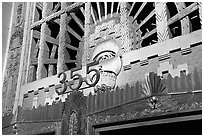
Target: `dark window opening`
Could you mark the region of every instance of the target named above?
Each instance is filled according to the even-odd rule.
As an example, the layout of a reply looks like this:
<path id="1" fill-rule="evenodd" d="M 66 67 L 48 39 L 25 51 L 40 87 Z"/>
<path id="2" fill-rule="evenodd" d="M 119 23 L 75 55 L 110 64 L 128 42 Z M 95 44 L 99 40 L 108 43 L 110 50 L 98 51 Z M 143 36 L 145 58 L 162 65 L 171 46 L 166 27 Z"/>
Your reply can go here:
<path id="1" fill-rule="evenodd" d="M 104 2 L 99 2 L 100 6 L 101 15 L 102 17 L 105 16 L 105 7 Z"/>
<path id="2" fill-rule="evenodd" d="M 131 7 L 133 3 L 134 2 L 128 2 L 128 3 L 130 6 Z"/>
<path id="3" fill-rule="evenodd" d="M 33 30 L 35 30 L 39 32 L 41 32 L 41 24 L 39 25 L 34 27 Z"/>
<path id="4" fill-rule="evenodd" d="M 33 38 L 35 42 L 36 45 L 39 39 L 33 37 Z"/>
<path id="5" fill-rule="evenodd" d="M 35 19 L 34 21 L 37 21 L 42 19 L 42 10 L 37 7 L 36 6 Z"/>
<path id="6" fill-rule="evenodd" d="M 55 54 L 54 59 L 58 59 L 58 48 L 57 46 Z"/>
<path id="7" fill-rule="evenodd" d="M 60 25 L 54 22 L 55 21 L 49 21 L 51 22 L 47 22 L 48 26 L 48 27 L 51 31 L 51 37 L 56 38 L 57 38 L 58 35 L 60 30 Z"/>
<path id="8" fill-rule="evenodd" d="M 191 25 L 191 31 L 195 31 L 201 29 L 201 21 L 199 16 L 199 12 L 200 11 L 196 10 L 192 12 L 191 12 L 188 17 L 189 17 L 190 23 L 191 21 L 190 27 Z"/>
<path id="9" fill-rule="evenodd" d="M 68 32 L 71 42 L 70 44 L 75 47 L 78 48 L 79 47 L 79 43 L 80 41 L 74 36 L 69 32 Z"/>
<path id="10" fill-rule="evenodd" d="M 134 6 L 134 7 L 131 12 L 130 15 L 131 16 L 133 16 L 133 18 L 142 4 L 142 2 L 137 2 Z"/>
<path id="11" fill-rule="evenodd" d="M 69 71 L 70 70 L 73 68 L 76 68 L 76 64 L 74 63 L 65 63 Z"/>
<path id="12" fill-rule="evenodd" d="M 82 10 L 77 10 L 75 13 L 76 16 L 80 19 L 84 26 L 85 18 L 82 12 L 80 11 Z"/>
<path id="13" fill-rule="evenodd" d="M 144 47 L 151 45 L 157 42 L 157 33 L 155 33 L 153 34 L 142 41 L 142 42 L 141 46 Z"/>
<path id="14" fill-rule="evenodd" d="M 147 2 L 147 3 L 143 9 L 140 13 L 137 18 L 138 23 L 140 24 L 151 12 L 152 10 L 153 12 L 154 8 L 153 2 Z"/>
<path id="15" fill-rule="evenodd" d="M 186 70 L 182 70 L 181 69 L 180 74 L 182 74 L 186 75 Z"/>
<path id="16" fill-rule="evenodd" d="M 44 64 L 44 66 L 46 70 L 47 73 L 45 77 L 48 77 L 49 69 L 49 64 Z"/>
<path id="17" fill-rule="evenodd" d="M 49 59 L 52 52 L 53 44 L 52 43 L 46 42 L 47 46 L 49 50 L 48 52 L 49 56 Z"/>
<path id="18" fill-rule="evenodd" d="M 117 13 L 118 2 L 114 2 L 113 5 L 114 3 L 113 12 L 113 13 Z"/>
<path id="19" fill-rule="evenodd" d="M 53 64 L 53 70 L 54 68 L 53 75 L 55 75 L 57 74 L 57 64 Z"/>
<path id="20" fill-rule="evenodd" d="M 142 35 L 140 36 L 143 36 L 152 30 L 156 28 L 156 24 L 155 26 L 156 22 L 156 19 L 154 14 L 140 29 L 142 31 Z"/>
<path id="21" fill-rule="evenodd" d="M 174 2 L 167 2 L 166 4 L 167 6 L 167 11 L 168 9 L 167 14 L 168 19 L 172 17 L 178 13 L 177 9 Z"/>
<path id="22" fill-rule="evenodd" d="M 187 7 L 194 3 L 195 2 L 184 2 L 186 6 Z"/>
<path id="23" fill-rule="evenodd" d="M 96 20 L 100 19 L 99 18 L 97 7 L 97 6 L 96 2 L 91 2 L 93 8 L 93 12 L 95 16 Z"/>
<path id="24" fill-rule="evenodd" d="M 76 60 L 77 51 L 75 50 L 74 50 L 67 48 L 68 53 L 69 53 L 71 61 L 72 60 Z"/>
<path id="25" fill-rule="evenodd" d="M 201 135 L 202 133 L 202 120 L 190 120 L 188 121 L 177 122 L 169 123 L 158 124 L 143 126 L 136 127 L 117 129 L 115 130 L 103 131 L 98 134 L 107 135 Z"/>
<path id="26" fill-rule="evenodd" d="M 107 2 L 107 14 L 110 14 L 111 12 L 111 2 Z"/>
<path id="27" fill-rule="evenodd" d="M 53 2 L 53 6 L 52 10 L 54 10 L 58 4 L 59 3 L 59 8 L 58 6 L 56 12 L 57 12 L 61 10 L 61 4 L 59 2 Z"/>
<path id="28" fill-rule="evenodd" d="M 169 25 L 169 28 L 171 32 L 172 36 L 173 37 L 171 38 L 176 37 L 181 35 L 181 24 L 180 20 L 177 21 Z"/>
<path id="29" fill-rule="evenodd" d="M 82 37 L 84 34 L 84 32 L 83 31 L 75 21 L 74 19 L 71 19 L 68 25 L 69 25 L 70 29 L 71 28 L 78 34 Z"/>
<path id="30" fill-rule="evenodd" d="M 61 5 L 57 10 L 56 12 L 60 11 L 61 9 Z"/>
<path id="31" fill-rule="evenodd" d="M 162 74 L 166 74 L 170 72 L 167 70 L 166 71 L 162 71 Z"/>
<path id="32" fill-rule="evenodd" d="M 39 54 L 39 47 L 37 50 L 36 58 L 38 58 Z"/>
<path id="33" fill-rule="evenodd" d="M 59 2 L 53 2 L 53 6 L 52 10 L 54 10 L 58 3 Z"/>

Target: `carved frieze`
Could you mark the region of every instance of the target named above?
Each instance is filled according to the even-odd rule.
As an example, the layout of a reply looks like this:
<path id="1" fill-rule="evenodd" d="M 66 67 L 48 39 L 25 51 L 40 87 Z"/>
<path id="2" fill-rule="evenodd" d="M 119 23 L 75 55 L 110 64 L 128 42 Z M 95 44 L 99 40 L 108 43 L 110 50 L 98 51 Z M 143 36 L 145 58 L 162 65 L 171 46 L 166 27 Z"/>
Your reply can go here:
<path id="1" fill-rule="evenodd" d="M 105 111 L 91 115 L 89 117 L 90 126 L 92 125 L 99 124 L 115 122 L 119 121 L 135 119 L 139 119 L 143 118 L 152 117 L 160 115 L 164 115 L 173 113 L 177 113 L 185 111 L 190 111 L 202 109 L 202 102 L 196 100 L 186 103 L 181 104 L 180 105 L 181 101 L 176 99 L 172 96 L 165 96 L 163 97 L 158 97 L 159 99 L 158 103 L 157 101 L 158 106 L 157 108 L 153 108 L 147 101 L 138 102 L 142 108 L 131 107 L 131 106 L 136 105 L 136 102 L 131 105 L 121 106 L 118 108 L 114 108 L 110 110 Z M 116 111 L 119 110 L 120 108 L 120 111 Z"/>

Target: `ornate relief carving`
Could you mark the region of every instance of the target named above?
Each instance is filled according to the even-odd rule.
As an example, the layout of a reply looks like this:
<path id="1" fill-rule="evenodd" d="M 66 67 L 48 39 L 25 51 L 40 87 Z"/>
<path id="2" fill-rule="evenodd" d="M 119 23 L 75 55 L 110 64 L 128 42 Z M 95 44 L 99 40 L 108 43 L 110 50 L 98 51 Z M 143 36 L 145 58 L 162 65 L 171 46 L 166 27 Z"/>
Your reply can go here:
<path id="1" fill-rule="evenodd" d="M 24 8 L 24 3 L 18 3 L 16 11 L 17 15 L 16 13 L 16 27 L 20 25 L 21 25 L 23 18 L 24 10 L 23 12 Z"/>
<path id="2" fill-rule="evenodd" d="M 147 117 L 152 117 L 158 115 L 167 114 L 167 112 L 172 112 L 190 110 L 194 110 L 199 108 L 200 110 L 202 107 L 202 103 L 194 102 L 193 102 L 190 104 L 186 104 L 178 105 L 178 103 L 172 99 L 171 100 L 170 95 L 166 101 L 164 99 L 161 103 L 160 101 L 161 105 L 161 106 L 156 109 L 148 108 L 144 109 L 140 111 L 136 111 L 132 110 L 131 112 L 124 112 L 120 113 L 104 114 L 107 112 L 96 114 L 89 116 L 90 123 L 90 127 L 93 125 L 98 124 L 114 122 L 118 121 L 135 119 L 139 119 Z M 114 111 L 113 109 L 112 111 Z M 91 132 L 90 130 L 89 132 Z"/>
<path id="3" fill-rule="evenodd" d="M 118 55 L 119 51 L 119 47 L 116 41 L 114 40 L 108 40 L 110 41 L 106 41 L 98 45 L 97 46 L 94 51 L 92 55 L 92 60 L 95 60 L 99 62 L 99 65 L 95 67 L 100 71 L 101 77 L 98 83 L 99 86 L 103 85 L 103 84 L 112 88 L 112 90 L 115 86 L 118 73 L 119 74 L 122 67 L 122 62 L 119 56 Z"/>
<path id="4" fill-rule="evenodd" d="M 65 134 L 72 134 L 70 135 L 79 134 L 85 134 L 86 128 L 86 122 L 85 118 L 87 106 L 86 108 L 86 99 L 82 92 L 77 91 L 73 91 L 67 98 L 64 107 L 64 115 L 67 115 L 63 118 L 66 120 L 62 123 L 62 133 Z"/>
<path id="5" fill-rule="evenodd" d="M 3 112 L 8 113 L 12 112 L 13 108 L 13 104 L 15 99 L 16 90 L 18 75 L 20 62 L 21 50 L 23 38 L 23 27 L 21 26 L 19 26 L 13 29 L 15 29 L 10 39 L 8 55 L 7 60 L 6 70 L 4 76 L 4 82 L 3 87 L 4 91 L 3 95 L 3 102 L 7 102 L 4 104 L 5 110 L 3 107 Z"/>

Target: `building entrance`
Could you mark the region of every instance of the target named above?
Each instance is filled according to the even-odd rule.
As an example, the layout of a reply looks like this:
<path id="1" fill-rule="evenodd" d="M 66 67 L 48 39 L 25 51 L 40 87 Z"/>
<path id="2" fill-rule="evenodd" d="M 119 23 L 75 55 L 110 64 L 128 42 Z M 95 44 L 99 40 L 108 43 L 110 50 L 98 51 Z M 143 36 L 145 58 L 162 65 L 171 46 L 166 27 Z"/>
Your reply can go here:
<path id="1" fill-rule="evenodd" d="M 199 110 L 197 111 L 185 112 L 181 113 L 177 113 L 166 115 L 156 116 L 152 117 L 148 117 L 140 119 L 125 120 L 116 122 L 100 124 L 96 125 L 93 126 L 97 134 L 108 135 L 201 135 L 202 133 L 202 112 L 203 111 Z"/>
<path id="2" fill-rule="evenodd" d="M 105 131 L 99 132 L 99 134 L 106 135 L 201 135 L 202 133 L 202 120 L 192 120 L 190 121 L 176 122 L 170 123 L 160 124 L 144 126 L 128 128 L 126 128 L 114 130 Z"/>

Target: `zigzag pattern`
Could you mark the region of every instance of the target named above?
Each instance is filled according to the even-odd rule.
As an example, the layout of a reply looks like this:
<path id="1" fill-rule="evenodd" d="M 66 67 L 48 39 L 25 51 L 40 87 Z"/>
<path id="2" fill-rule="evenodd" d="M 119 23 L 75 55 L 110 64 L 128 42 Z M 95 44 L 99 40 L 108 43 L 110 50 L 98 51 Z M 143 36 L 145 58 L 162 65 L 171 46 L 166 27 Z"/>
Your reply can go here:
<path id="1" fill-rule="evenodd" d="M 167 17 L 166 4 L 164 3 L 156 3 L 155 8 L 156 20 L 157 28 L 157 32 L 158 42 L 164 41 L 165 40 L 169 38 L 169 36 L 167 24 Z"/>
<path id="2" fill-rule="evenodd" d="M 161 13 L 157 12 L 157 9 L 156 11 L 155 15 L 156 13 L 156 21 L 159 22 L 163 21 L 167 18 L 167 14 L 165 8 Z"/>
<path id="3" fill-rule="evenodd" d="M 160 42 L 168 39 L 169 38 L 169 34 L 167 28 L 164 32 L 163 30 L 163 33 L 157 32 L 158 42 Z"/>

